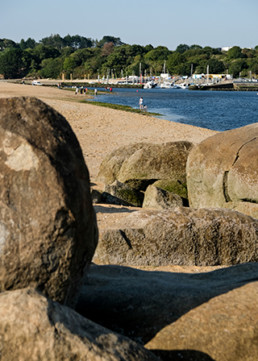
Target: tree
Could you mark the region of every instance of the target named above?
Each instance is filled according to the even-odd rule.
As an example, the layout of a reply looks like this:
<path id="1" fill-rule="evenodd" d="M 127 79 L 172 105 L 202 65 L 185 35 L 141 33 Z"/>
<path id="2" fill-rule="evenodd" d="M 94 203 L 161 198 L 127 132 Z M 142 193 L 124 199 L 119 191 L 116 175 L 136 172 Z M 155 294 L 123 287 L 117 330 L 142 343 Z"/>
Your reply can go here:
<path id="1" fill-rule="evenodd" d="M 253 49 L 244 48 L 243 50 L 242 48 L 242 53 L 244 56 L 245 57 L 250 58 L 254 58 L 256 54 L 256 51 Z"/>
<path id="2" fill-rule="evenodd" d="M 64 45 L 64 41 L 60 36 L 59 34 L 55 34 L 48 37 L 46 37 L 40 40 L 40 44 L 41 43 L 46 46 L 48 46 L 61 50 Z"/>
<path id="3" fill-rule="evenodd" d="M 102 48 L 101 55 L 104 56 L 108 56 L 113 52 L 114 48 L 114 43 L 112 42 L 107 42 L 109 43 L 105 43 Z"/>
<path id="4" fill-rule="evenodd" d="M 182 54 L 183 53 L 188 50 L 189 50 L 190 47 L 188 45 L 184 44 L 181 44 L 177 46 L 176 51 L 177 52 Z"/>
<path id="5" fill-rule="evenodd" d="M 145 55 L 145 59 L 151 61 L 155 61 L 159 60 L 164 62 L 168 57 L 170 53 L 170 52 L 167 47 L 162 46 L 158 46 L 150 51 Z"/>
<path id="6" fill-rule="evenodd" d="M 173 53 L 168 56 L 167 65 L 169 69 L 181 64 L 182 63 L 186 61 L 185 56 L 180 53 L 176 52 Z"/>
<path id="7" fill-rule="evenodd" d="M 204 53 L 208 56 L 210 57 L 212 55 L 219 54 L 221 53 L 219 49 L 214 48 L 207 46 L 203 48 L 202 51 Z"/>
<path id="8" fill-rule="evenodd" d="M 190 48 L 190 49 L 194 49 L 194 50 L 198 49 L 202 49 L 203 48 L 199 45 L 193 44 L 195 45 L 191 45 Z"/>
<path id="9" fill-rule="evenodd" d="M 211 58 L 208 62 L 207 60 L 206 69 L 208 64 L 209 66 L 209 72 L 212 74 L 220 74 L 225 72 L 225 66 L 223 62 L 218 60 L 215 58 Z"/>
<path id="10" fill-rule="evenodd" d="M 60 75 L 62 71 L 62 59 L 60 58 L 53 59 L 51 58 L 47 58 L 49 59 L 44 59 L 41 64 L 41 66 L 40 75 L 44 78 L 55 78 L 53 79 L 59 78 Z"/>
<path id="11" fill-rule="evenodd" d="M 5 79 L 10 78 L 18 78 L 23 76 L 24 74 L 24 64 L 22 59 L 23 51 L 20 49 L 8 49 L 0 55 L 0 74 L 3 74 Z"/>
<path id="12" fill-rule="evenodd" d="M 0 51 L 4 51 L 5 49 L 12 48 L 16 48 L 18 47 L 16 43 L 13 41 L 9 39 L 3 38 L 5 39 L 0 39 Z"/>
<path id="13" fill-rule="evenodd" d="M 135 74 L 139 76 L 144 74 L 145 70 L 149 69 L 148 68 L 148 66 L 144 61 L 144 60 L 141 55 L 136 55 L 132 63 L 127 67 L 127 70 L 129 74 Z"/>
<path id="14" fill-rule="evenodd" d="M 65 46 L 69 46 L 75 49 L 78 49 L 89 48 L 93 46 L 93 40 L 89 38 L 83 37 L 79 35 L 75 35 L 71 36 L 69 34 L 63 38 Z"/>
<path id="15" fill-rule="evenodd" d="M 253 74 L 257 74 L 258 76 L 258 59 L 257 59 L 251 63 L 249 68 L 250 70 L 250 72 L 251 70 Z"/>
<path id="16" fill-rule="evenodd" d="M 50 58 L 55 58 L 59 56 L 60 56 L 60 54 L 59 50 L 51 46 L 46 46 L 42 44 L 38 44 L 33 50 L 33 52 L 40 60 L 41 62 L 43 59 Z"/>
<path id="17" fill-rule="evenodd" d="M 73 72 L 77 65 L 75 59 L 71 56 L 64 58 L 63 69 L 68 75 Z"/>
<path id="18" fill-rule="evenodd" d="M 238 77 L 242 70 L 249 68 L 245 60 L 241 59 L 236 59 L 234 62 L 230 63 L 229 69 L 229 73 L 233 75 L 233 77 Z"/>
<path id="19" fill-rule="evenodd" d="M 29 37 L 26 41 L 23 39 L 22 38 L 19 44 L 20 48 L 23 50 L 27 49 L 29 48 L 34 49 L 36 45 L 36 41 L 34 39 L 30 38 Z"/>
<path id="20" fill-rule="evenodd" d="M 104 36 L 101 40 L 97 42 L 97 47 L 103 47 L 105 43 L 107 43 L 111 42 L 115 45 L 113 46 L 119 46 L 124 44 L 118 36 L 118 38 L 111 36 L 108 35 Z"/>
<path id="21" fill-rule="evenodd" d="M 107 57 L 107 61 L 106 62 L 105 67 L 115 69 L 115 70 L 120 72 L 127 64 L 127 58 L 126 53 L 124 48 L 122 48 L 122 49 L 118 47 L 119 48 L 115 48 L 115 50 Z"/>
<path id="22" fill-rule="evenodd" d="M 145 51 L 146 53 L 150 51 L 154 48 L 151 44 L 149 44 L 145 46 Z"/>
<path id="23" fill-rule="evenodd" d="M 227 55 L 228 59 L 235 59 L 244 57 L 244 54 L 242 54 L 242 51 L 240 47 L 239 46 L 236 46 L 232 47 L 232 48 L 228 50 Z"/>

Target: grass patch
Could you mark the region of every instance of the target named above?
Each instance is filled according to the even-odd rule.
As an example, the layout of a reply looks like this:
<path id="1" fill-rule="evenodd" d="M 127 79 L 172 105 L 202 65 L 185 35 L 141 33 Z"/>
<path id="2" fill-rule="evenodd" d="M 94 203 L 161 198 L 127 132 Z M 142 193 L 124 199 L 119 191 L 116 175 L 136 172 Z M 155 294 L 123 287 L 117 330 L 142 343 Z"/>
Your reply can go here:
<path id="1" fill-rule="evenodd" d="M 88 103 L 94 105 L 105 107 L 113 109 L 126 111 L 140 114 L 144 115 L 157 116 L 162 116 L 160 115 L 162 114 L 145 111 L 138 109 L 133 108 L 129 106 L 116 104 L 107 103 L 103 102 L 93 101 L 82 100 L 79 102 L 84 103 Z"/>

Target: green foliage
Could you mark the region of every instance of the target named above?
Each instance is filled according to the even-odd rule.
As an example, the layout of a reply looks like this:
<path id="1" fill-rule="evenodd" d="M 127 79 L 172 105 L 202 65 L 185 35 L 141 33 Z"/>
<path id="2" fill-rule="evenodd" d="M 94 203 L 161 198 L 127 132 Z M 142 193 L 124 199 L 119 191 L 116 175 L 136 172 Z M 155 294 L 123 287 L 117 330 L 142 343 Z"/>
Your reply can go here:
<path id="1" fill-rule="evenodd" d="M 97 47 L 101 47 L 100 48 L 104 46 L 104 44 L 111 42 L 115 45 L 113 46 L 119 46 L 124 44 L 119 37 L 117 38 L 112 36 L 106 35 L 108 36 L 104 36 L 98 43 L 97 41 Z"/>
<path id="2" fill-rule="evenodd" d="M 57 34 L 44 38 L 40 41 L 43 45 L 53 47 L 59 50 L 60 50 L 65 47 L 71 47 L 74 49 L 84 48 L 93 46 L 93 40 L 78 35 L 70 36 L 69 34 L 63 38 L 58 34 Z"/>
<path id="3" fill-rule="evenodd" d="M 44 78 L 59 78 L 62 71 L 62 59 L 58 58 L 54 59 L 50 58 L 46 59 L 44 59 L 41 64 L 40 76 Z"/>
<path id="4" fill-rule="evenodd" d="M 157 113 L 145 112 L 139 109 L 135 109 L 129 106 L 122 105 L 109 103 L 101 102 L 99 102 L 85 101 L 93 105 L 95 105 L 109 108 L 114 109 L 126 111 L 140 114 L 145 115 L 150 115 L 159 116 L 162 114 Z M 83 102 L 84 104 L 85 100 L 84 100 L 80 102 Z"/>
<path id="5" fill-rule="evenodd" d="M 59 56 L 60 56 L 60 52 L 58 49 L 51 46 L 46 46 L 42 44 L 38 44 L 33 50 L 33 53 L 36 57 L 42 61 L 43 59 L 50 58 L 55 58 Z"/>
<path id="6" fill-rule="evenodd" d="M 23 76 L 24 72 L 24 70 L 23 53 L 21 49 L 15 49 L 11 48 L 4 52 L 0 56 L 0 74 L 3 74 L 5 79 L 12 78 L 17 78 Z"/>
<path id="7" fill-rule="evenodd" d="M 7 39 L 3 38 L 5 39 L 0 39 L 0 51 L 4 51 L 6 49 L 17 48 L 18 46 L 15 42 L 9 39 Z"/>
<path id="8" fill-rule="evenodd" d="M 234 77 L 238 77 L 243 70 L 248 68 L 248 66 L 245 60 L 241 59 L 236 59 L 230 64 L 229 69 L 229 73 L 233 75 Z"/>
<path id="9" fill-rule="evenodd" d="M 23 39 L 22 38 L 19 44 L 20 48 L 23 50 L 27 49 L 31 48 L 29 49 L 34 49 L 36 45 L 36 41 L 34 39 L 30 38 L 29 37 L 26 41 Z"/>
<path id="10" fill-rule="evenodd" d="M 153 185 L 166 191 L 171 192 L 177 194 L 181 197 L 187 199 L 188 199 L 187 188 L 186 184 L 184 184 L 178 181 L 164 180 L 157 180 Z"/>
<path id="11" fill-rule="evenodd" d="M 236 59 L 244 57 L 244 54 L 242 54 L 242 51 L 240 47 L 239 46 L 236 46 L 232 47 L 232 48 L 228 50 L 227 55 L 228 59 Z"/>
<path id="12" fill-rule="evenodd" d="M 76 67 L 76 61 L 72 55 L 70 56 L 65 58 L 63 64 L 63 70 L 67 73 L 69 74 L 73 72 L 73 71 Z"/>
<path id="13" fill-rule="evenodd" d="M 0 39 L 1 73 L 8 77 L 17 77 L 25 75 L 37 74 L 43 77 L 55 77 L 64 72 L 68 78 L 72 73 L 74 77 L 82 78 L 86 76 L 93 77 L 131 75 L 147 74 L 158 75 L 163 72 L 164 62 L 166 62 L 166 71 L 173 75 L 188 75 L 192 73 L 205 73 L 209 64 L 209 73 L 225 73 L 227 69 L 233 76 L 253 73 L 253 75 L 258 73 L 258 45 L 253 49 L 242 48 L 235 46 L 227 52 L 222 52 L 218 49 L 207 46 L 179 44 L 174 52 L 163 46 L 154 47 L 150 44 L 145 46 L 124 44 L 120 38 L 106 35 L 99 41 L 77 35 L 67 35 L 63 37 L 57 34 L 43 38 L 38 44 L 33 38 L 23 39 L 18 44 L 9 39 Z M 10 54 L 14 55 L 11 60 Z M 9 53 L 12 49 L 13 53 Z"/>
<path id="14" fill-rule="evenodd" d="M 185 44 L 181 44 L 177 46 L 176 51 L 176 52 L 181 53 L 181 54 L 190 49 L 191 48 L 187 45 Z"/>

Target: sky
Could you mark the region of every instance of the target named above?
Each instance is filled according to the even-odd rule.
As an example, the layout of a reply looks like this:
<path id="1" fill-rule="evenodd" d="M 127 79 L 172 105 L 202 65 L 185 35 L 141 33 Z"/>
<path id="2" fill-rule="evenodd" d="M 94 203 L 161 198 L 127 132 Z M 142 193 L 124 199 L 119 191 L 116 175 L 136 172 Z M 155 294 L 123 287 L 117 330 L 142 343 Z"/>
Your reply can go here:
<path id="1" fill-rule="evenodd" d="M 26 40 L 30 37 L 38 41 L 53 34 L 58 34 L 63 37 L 69 34 L 100 40 L 106 35 L 118 37 L 124 42 L 131 45 L 136 44 L 144 46 L 150 44 L 155 47 L 160 45 L 165 46 L 174 51 L 179 44 L 210 46 L 216 48 L 236 45 L 241 47 L 252 48 L 258 45 L 258 0 L 68 0 L 46 0 L 42 1 L 32 0 L 2 0 L 0 7 L 0 38 L 7 38 L 19 43 L 21 39 Z"/>

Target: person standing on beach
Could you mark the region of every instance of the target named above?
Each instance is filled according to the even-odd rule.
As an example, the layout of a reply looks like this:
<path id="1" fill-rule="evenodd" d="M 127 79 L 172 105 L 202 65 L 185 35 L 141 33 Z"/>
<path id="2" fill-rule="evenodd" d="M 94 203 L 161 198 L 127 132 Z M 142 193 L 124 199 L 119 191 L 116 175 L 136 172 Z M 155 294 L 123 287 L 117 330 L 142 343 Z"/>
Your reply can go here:
<path id="1" fill-rule="evenodd" d="M 95 93 L 95 96 L 97 96 L 97 88 L 95 88 L 95 92 L 94 90 Z"/>
<path id="2" fill-rule="evenodd" d="M 143 99 L 144 98 L 140 97 L 139 102 L 139 106 L 140 110 L 143 110 Z"/>

